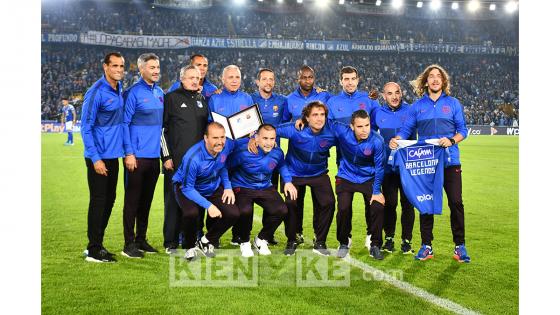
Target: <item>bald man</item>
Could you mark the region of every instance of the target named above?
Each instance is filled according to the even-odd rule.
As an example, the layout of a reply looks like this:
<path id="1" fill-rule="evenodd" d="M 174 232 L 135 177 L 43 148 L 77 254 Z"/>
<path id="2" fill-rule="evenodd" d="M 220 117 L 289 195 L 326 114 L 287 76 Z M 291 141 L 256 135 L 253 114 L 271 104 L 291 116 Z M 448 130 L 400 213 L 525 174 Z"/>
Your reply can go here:
<path id="1" fill-rule="evenodd" d="M 403 191 L 398 171 L 393 171 L 390 166 L 386 165 L 385 170 L 385 174 L 382 186 L 385 199 L 383 228 L 385 232 L 385 242 L 382 247 L 383 251 L 390 253 L 394 252 L 394 240 L 396 224 L 396 213 L 399 191 L 400 189 L 401 210 L 402 208 L 401 221 L 402 229 L 401 240 L 401 251 L 405 254 L 413 254 L 411 244 L 413 227 L 415 219 L 414 208 L 407 198 Z M 388 146 L 389 141 L 397 134 L 404 124 L 409 113 L 410 105 L 402 101 L 402 91 L 398 83 L 392 82 L 388 82 L 383 86 L 382 96 L 385 101 L 383 105 L 374 112 L 371 124 L 373 130 L 379 131 L 384 140 L 387 158 L 390 154 L 390 150 Z M 409 139 L 412 140 L 416 138 L 416 132 L 413 132 Z"/>

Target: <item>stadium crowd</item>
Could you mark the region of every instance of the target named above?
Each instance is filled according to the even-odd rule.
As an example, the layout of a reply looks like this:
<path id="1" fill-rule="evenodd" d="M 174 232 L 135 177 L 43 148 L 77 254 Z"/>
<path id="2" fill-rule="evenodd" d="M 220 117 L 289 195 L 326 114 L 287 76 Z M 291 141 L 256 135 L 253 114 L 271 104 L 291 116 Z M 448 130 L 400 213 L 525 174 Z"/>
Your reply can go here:
<path id="1" fill-rule="evenodd" d="M 276 70 L 276 93 L 287 95 L 297 87 L 296 73 L 301 65 L 306 64 L 314 68 L 317 75 L 317 85 L 334 94 L 339 93 L 341 88 L 338 79 L 339 71 L 343 66 L 352 65 L 360 71 L 360 89 L 367 90 L 374 88 L 381 89 L 385 82 L 392 81 L 401 83 L 405 101 L 411 103 L 416 99 L 409 83 L 427 65 L 434 63 L 445 65 L 451 75 L 452 93 L 464 104 L 466 123 L 470 124 L 506 126 L 512 125 L 515 118 L 518 124 L 519 97 L 518 92 L 518 65 L 516 57 L 453 55 L 432 54 L 348 53 L 299 52 L 276 50 L 268 51 L 205 49 L 191 49 L 187 51 L 181 50 L 155 50 L 161 60 L 162 78 L 159 82 L 165 91 L 177 80 L 179 71 L 191 54 L 201 53 L 209 57 L 208 78 L 219 87 L 221 70 L 229 64 L 239 65 L 242 71 L 243 89 L 250 93 L 255 90 L 254 78 L 260 68 L 267 67 Z M 41 58 L 42 68 L 42 119 L 56 119 L 60 113 L 61 97 L 75 95 L 77 100 L 92 83 L 98 79 L 102 58 L 111 48 L 72 44 L 45 44 L 42 48 Z M 128 50 L 121 50 L 125 57 L 126 63 L 125 87 L 130 86 L 139 79 L 136 67 L 136 59 L 144 50 Z M 82 106 L 77 106 L 78 116 Z"/>
<path id="2" fill-rule="evenodd" d="M 273 11 L 265 11 L 238 9 L 231 7 L 215 6 L 209 9 L 193 10 L 178 10 L 154 7 L 145 3 L 138 3 L 134 5 L 103 2 L 73 1 L 71 6 L 58 3 L 44 3 L 42 10 L 42 28 L 43 32 L 68 33 L 95 31 L 122 34 L 163 35 L 178 35 L 248 37 L 283 39 L 357 40 L 372 41 L 385 40 L 420 43 L 427 42 L 434 43 L 499 44 L 518 45 L 518 18 L 475 20 L 417 18 L 416 16 L 362 15 L 350 14 L 341 10 L 320 12 L 315 9 L 302 9 L 290 14 L 273 13 Z"/>

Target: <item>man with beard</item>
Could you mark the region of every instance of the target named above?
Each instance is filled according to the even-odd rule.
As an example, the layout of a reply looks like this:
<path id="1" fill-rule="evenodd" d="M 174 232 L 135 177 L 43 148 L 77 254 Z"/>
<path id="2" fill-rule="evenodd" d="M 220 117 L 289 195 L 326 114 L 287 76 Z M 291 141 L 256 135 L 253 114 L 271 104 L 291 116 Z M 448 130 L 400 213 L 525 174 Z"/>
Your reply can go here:
<path id="1" fill-rule="evenodd" d="M 405 254 L 412 254 L 413 252 L 411 245 L 412 235 L 415 218 L 414 207 L 409 201 L 404 193 L 398 171 L 393 171 L 391 166 L 386 165 L 385 170 L 385 174 L 382 187 L 386 202 L 384 209 L 384 221 L 383 228 L 385 232 L 385 242 L 381 249 L 392 254 L 394 250 L 394 241 L 396 221 L 397 215 L 396 211 L 400 189 L 401 217 L 402 232 L 401 235 L 401 251 Z M 384 138 L 386 158 L 390 156 L 389 142 L 400 130 L 404 124 L 409 113 L 410 105 L 402 101 L 402 95 L 400 86 L 394 82 L 387 82 L 383 88 L 382 95 L 387 103 L 377 110 L 372 117 L 372 129 L 378 132 Z M 416 131 L 413 131 L 407 140 L 412 140 L 416 138 Z"/>
<path id="2" fill-rule="evenodd" d="M 415 90 L 420 99 L 413 103 L 405 124 L 395 137 L 390 140 L 390 148 L 395 150 L 398 146 L 397 140 L 409 138 L 416 129 L 420 140 L 437 138 L 442 147 L 449 148 L 450 156 L 450 161 L 446 166 L 444 173 L 444 187 L 448 200 L 448 205 L 450 209 L 451 228 L 455 245 L 453 258 L 460 262 L 470 262 L 465 245 L 464 208 L 462 197 L 462 182 L 458 143 L 467 137 L 468 132 L 464 118 L 463 107 L 459 101 L 450 95 L 450 79 L 446 71 L 440 65 L 434 64 L 427 67 L 415 80 Z M 422 245 L 415 258 L 421 261 L 433 258 L 433 251 L 432 247 L 434 218 L 432 214 L 422 214 L 420 218 L 420 225 Z"/>
<path id="3" fill-rule="evenodd" d="M 235 196 L 232 190 L 226 166 L 227 158 L 234 149 L 234 141 L 225 138 L 225 129 L 221 124 L 214 122 L 208 124 L 203 140 L 191 147 L 183 157 L 181 164 L 173 177 L 174 192 L 183 214 L 183 230 L 186 248 L 185 259 L 192 260 L 196 257 L 196 243 L 206 257 L 215 257 L 214 249 L 222 235 L 239 219 L 240 213 L 238 208 L 235 204 Z M 209 217 L 216 220 L 209 228 L 206 234 L 196 241 L 197 225 L 199 213 L 201 209 L 208 213 Z"/>

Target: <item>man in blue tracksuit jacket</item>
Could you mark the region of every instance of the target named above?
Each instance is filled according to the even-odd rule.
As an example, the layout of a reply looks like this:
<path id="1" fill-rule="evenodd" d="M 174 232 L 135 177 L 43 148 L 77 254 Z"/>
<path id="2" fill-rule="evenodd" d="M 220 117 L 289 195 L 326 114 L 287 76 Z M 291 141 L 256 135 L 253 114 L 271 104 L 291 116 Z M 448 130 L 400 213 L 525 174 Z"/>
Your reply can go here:
<path id="1" fill-rule="evenodd" d="M 142 258 L 144 253 L 154 253 L 158 251 L 146 241 L 149 213 L 155 188 L 160 172 L 160 141 L 162 129 L 163 114 L 164 92 L 156 83 L 160 77 L 160 68 L 158 56 L 152 53 L 146 53 L 139 56 L 138 61 L 138 67 L 141 77 L 138 82 L 131 86 L 124 94 L 125 105 L 124 120 L 124 143 L 126 156 L 124 160 L 125 170 L 125 196 L 123 214 L 124 237 L 125 243 L 122 255 L 131 258 Z M 134 229 L 136 223 L 136 234 Z"/>
<path id="2" fill-rule="evenodd" d="M 349 125 L 353 113 L 358 110 L 365 110 L 371 118 L 372 114 L 379 106 L 378 100 L 371 100 L 368 93 L 363 91 L 358 91 L 359 79 L 358 72 L 356 68 L 349 66 L 344 66 L 340 72 L 340 84 L 342 87 L 342 91 L 337 95 L 330 97 L 326 104 L 329 108 L 329 118 L 344 124 Z M 368 232 L 370 230 L 369 221 L 369 207 L 366 203 L 364 212 L 366 220 L 367 230 Z M 340 156 L 340 149 L 337 145 L 337 165 L 339 164 Z M 369 247 L 371 235 L 368 234 L 366 238 L 366 246 Z"/>
<path id="3" fill-rule="evenodd" d="M 257 104 L 261 113 L 264 123 L 276 127 L 285 122 L 283 115 L 284 110 L 287 105 L 287 99 L 285 96 L 274 93 L 273 89 L 275 85 L 275 75 L 272 69 L 263 68 L 258 71 L 256 83 L 258 87 L 258 91 L 252 94 L 253 102 Z M 279 174 L 276 170 L 272 176 L 272 185 L 278 188 Z M 280 146 L 280 137 L 276 137 L 276 143 L 279 148 Z"/>
<path id="4" fill-rule="evenodd" d="M 226 166 L 228 156 L 232 153 L 234 146 L 233 140 L 226 139 L 224 127 L 220 123 L 212 122 L 208 124 L 204 135 L 204 139 L 190 148 L 184 156 L 180 165 L 172 179 L 174 186 L 175 195 L 183 213 L 183 232 L 185 237 L 184 241 L 187 249 L 185 257 L 189 261 L 196 257 L 196 243 L 207 257 L 215 257 L 214 248 L 218 243 L 220 238 L 238 219 L 240 215 L 238 207 L 234 204 L 235 198 Z M 198 217 L 200 209 L 205 210 L 210 218 L 217 219 L 211 226 L 207 226 L 208 231 L 197 243 L 196 237 Z"/>
<path id="5" fill-rule="evenodd" d="M 195 54 L 190 57 L 190 64 L 196 67 L 200 71 L 201 77 L 200 83 L 201 91 L 202 96 L 208 101 L 210 97 L 217 89 L 215 85 L 206 78 L 207 73 L 208 69 L 208 58 L 201 54 Z M 181 86 L 181 77 L 168 89 L 167 94 L 177 89 Z"/>
<path id="6" fill-rule="evenodd" d="M 384 174 L 385 153 L 383 145 L 383 139 L 375 132 L 371 130 L 370 118 L 366 110 L 358 110 L 352 114 L 350 126 L 336 122 L 332 124 L 338 139 L 337 147 L 340 153 L 340 163 L 336 180 L 336 191 L 338 204 L 337 223 L 337 238 L 340 244 L 337 257 L 344 258 L 348 253 L 350 245 L 352 214 L 352 203 L 354 192 L 362 193 L 366 207 L 366 220 L 370 237 L 370 256 L 376 259 L 383 259 L 380 249 L 382 244 L 383 210 L 384 198 L 381 190 Z"/>
<path id="7" fill-rule="evenodd" d="M 293 122 L 302 118 L 302 111 L 308 103 L 315 101 L 319 101 L 326 104 L 331 95 L 325 91 L 319 91 L 315 86 L 315 72 L 310 66 L 304 65 L 298 70 L 297 77 L 299 86 L 297 89 L 287 96 L 286 105 L 284 108 L 283 119 L 284 122 L 292 121 Z M 297 231 L 297 243 L 304 243 L 303 234 L 303 212 L 299 213 L 296 227 Z M 299 192 L 302 201 L 305 197 L 305 190 Z"/>
<path id="8" fill-rule="evenodd" d="M 401 249 L 403 253 L 408 254 L 414 253 L 411 246 L 412 235 L 415 218 L 414 208 L 405 195 L 403 189 L 398 171 L 393 171 L 391 166 L 386 165 L 383 186 L 383 193 L 386 201 L 384 211 L 384 219 L 385 243 L 382 248 L 385 251 L 391 253 L 394 251 L 394 239 L 397 213 L 396 210 L 398 201 L 399 191 L 400 189 L 400 199 L 402 212 L 401 217 L 402 232 L 401 235 Z M 389 82 L 384 85 L 382 95 L 387 103 L 375 111 L 372 117 L 372 129 L 379 132 L 384 140 L 386 151 L 386 158 L 390 156 L 389 140 L 396 136 L 404 124 L 409 112 L 410 106 L 402 101 L 402 95 L 400 86 L 394 82 Z M 408 140 L 416 139 L 416 131 L 414 130 L 411 134 Z"/>
<path id="9" fill-rule="evenodd" d="M 325 91 L 318 92 L 314 86 L 315 82 L 315 71 L 310 67 L 305 65 L 301 67 L 298 73 L 298 82 L 299 86 L 297 89 L 287 96 L 287 106 L 284 107 L 283 117 L 283 121 L 291 121 L 295 122 L 296 120 L 301 118 L 302 111 L 307 104 L 316 100 L 320 101 L 324 104 L 326 104 L 331 95 Z"/>
<path id="10" fill-rule="evenodd" d="M 249 257 L 253 255 L 249 241 L 253 218 L 253 208 L 254 202 L 263 208 L 263 212 L 268 214 L 263 221 L 263 228 L 255 238 L 254 245 L 260 255 L 269 255 L 268 243 L 273 237 L 275 231 L 281 223 L 288 211 L 284 201 L 271 181 L 272 175 L 275 170 L 281 172 L 284 183 L 284 193 L 287 198 L 295 199 L 297 195 L 297 190 L 292 183 L 292 178 L 284 159 L 284 155 L 281 149 L 275 146 L 276 131 L 273 125 L 263 124 L 258 128 L 255 138 L 258 150 L 256 155 L 247 150 L 249 139 L 245 138 L 236 141 L 236 148 L 228 161 L 228 166 L 232 184 L 236 197 L 236 202 L 242 215 L 237 223 L 240 247 L 243 256 Z"/>
<path id="11" fill-rule="evenodd" d="M 359 79 L 358 72 L 356 68 L 349 66 L 344 66 L 340 72 L 340 83 L 342 87 L 342 91 L 338 94 L 330 97 L 326 104 L 329 108 L 329 118 L 347 125 L 349 125 L 351 120 L 352 114 L 356 111 L 361 109 L 366 111 L 370 117 L 373 115 L 373 111 L 380 106 L 378 101 L 370 99 L 368 93 L 363 91 L 358 91 Z"/>
<path id="12" fill-rule="evenodd" d="M 330 148 L 336 144 L 336 136 L 329 121 L 327 123 L 328 108 L 321 101 L 313 101 L 304 108 L 302 118 L 305 125 L 303 131 L 298 131 L 292 122 L 281 125 L 277 128 L 278 136 L 289 139 L 288 152 L 286 156 L 286 163 L 292 176 L 292 181 L 297 190 L 297 200 L 285 200 L 288 207 L 288 214 L 285 221 L 285 228 L 288 241 L 285 252 L 286 255 L 294 255 L 298 243 L 296 237 L 303 216 L 304 198 L 303 193 L 308 185 L 311 189 L 313 204 L 313 225 L 316 238 L 314 244 L 313 252 L 322 255 L 331 255 L 326 247 L 326 239 L 334 214 L 334 195 L 330 179 L 328 175 L 328 160 Z"/>
<path id="13" fill-rule="evenodd" d="M 283 123 L 283 112 L 286 105 L 286 97 L 272 92 L 275 85 L 275 75 L 272 69 L 263 68 L 258 71 L 255 82 L 259 90 L 252 94 L 253 103 L 257 104 L 261 113 L 264 123 L 269 124 L 275 127 Z M 236 245 L 240 244 L 240 239 L 238 229 L 241 223 L 238 222 L 232 229 L 232 240 L 231 244 Z M 272 174 L 272 184 L 277 190 L 279 182 L 279 174 L 278 169 L 275 169 Z M 268 213 L 266 210 L 263 214 L 262 220 L 263 226 L 267 219 Z M 277 244 L 277 241 L 273 237 L 267 241 L 272 245 Z M 276 143 L 279 148 L 280 146 L 280 137 L 276 137 Z"/>
<path id="14" fill-rule="evenodd" d="M 458 143 L 467 137 L 468 131 L 465 124 L 463 107 L 457 99 L 449 95 L 450 91 L 449 75 L 441 66 L 433 64 L 427 67 L 416 79 L 416 92 L 420 98 L 412 106 L 404 126 L 390 142 L 390 148 L 395 149 L 398 145 L 396 140 L 406 139 L 412 135 L 413 131 L 417 129 L 419 141 L 434 138 L 439 139 L 439 143 L 442 147 L 449 148 L 450 162 L 446 167 L 444 173 L 444 185 L 450 210 L 451 226 L 455 246 L 454 257 L 458 262 L 470 262 L 465 245 L 464 214 L 464 207 L 462 199 L 462 182 Z M 432 243 L 433 237 L 433 215 L 426 214 L 420 216 L 420 225 L 422 241 L 422 246 L 415 258 L 419 260 L 425 260 L 433 257 Z"/>
<path id="15" fill-rule="evenodd" d="M 241 82 L 241 73 L 239 67 L 235 65 L 229 65 L 223 69 L 222 75 L 223 91 L 219 94 L 214 94 L 210 97 L 209 104 L 209 111 L 217 113 L 223 116 L 228 117 L 236 113 L 253 105 L 254 103 L 252 97 L 248 94 L 240 90 Z M 212 121 L 210 114 L 209 121 Z"/>
<path id="16" fill-rule="evenodd" d="M 90 198 L 88 211 L 87 230 L 89 243 L 87 247 L 88 253 L 85 261 L 98 262 L 115 262 L 114 255 L 106 250 L 103 245 L 104 234 L 110 217 L 116 196 L 116 190 L 119 169 L 118 158 L 124 156 L 123 135 L 123 112 L 124 102 L 122 96 L 122 85 L 120 81 L 124 78 L 124 57 L 119 53 L 112 52 L 106 55 L 103 62 L 104 75 L 87 90 L 84 97 L 81 120 L 81 133 L 84 145 L 84 155 L 87 168 L 87 175 Z"/>

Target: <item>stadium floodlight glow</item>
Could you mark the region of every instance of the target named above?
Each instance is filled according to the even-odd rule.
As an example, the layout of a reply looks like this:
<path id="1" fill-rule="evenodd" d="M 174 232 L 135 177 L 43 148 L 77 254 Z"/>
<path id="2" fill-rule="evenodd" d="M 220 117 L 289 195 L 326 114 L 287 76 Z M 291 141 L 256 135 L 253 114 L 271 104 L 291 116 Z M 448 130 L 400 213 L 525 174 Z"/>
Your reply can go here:
<path id="1" fill-rule="evenodd" d="M 453 2 L 451 7 L 453 10 L 457 10 L 459 8 L 459 4 L 457 2 Z"/>
<path id="2" fill-rule="evenodd" d="M 418 1 L 417 4 L 417 8 L 422 8 L 423 6 L 423 2 L 422 1 Z"/>
<path id="3" fill-rule="evenodd" d="M 489 10 L 491 11 L 495 11 L 496 7 L 496 5 L 492 3 L 491 5 L 490 3 Z"/>
<path id="4" fill-rule="evenodd" d="M 323 9 L 327 7 L 328 5 L 328 0 L 315 0 L 315 5 L 319 8 Z"/>
<path id="5" fill-rule="evenodd" d="M 392 4 L 391 4 L 393 8 L 397 9 L 401 8 L 403 4 L 403 0 L 392 0 Z"/>
<path id="6" fill-rule="evenodd" d="M 430 8 L 435 11 L 440 9 L 442 4 L 440 0 L 432 0 L 430 4 Z"/>
<path id="7" fill-rule="evenodd" d="M 236 5 L 241 5 L 245 4 L 245 0 L 235 0 L 234 3 Z"/>
<path id="8" fill-rule="evenodd" d="M 479 9 L 480 5 L 479 1 L 475 0 L 471 0 L 468 4 L 467 6 L 469 11 L 474 12 Z"/>
<path id="9" fill-rule="evenodd" d="M 377 5 L 375 6 L 380 6 L 382 2 L 381 0 L 377 0 L 375 4 Z"/>
<path id="10" fill-rule="evenodd" d="M 303 0 L 297 0 L 298 5 L 299 4 L 303 3 Z"/>
<path id="11" fill-rule="evenodd" d="M 285 1 L 282 0 L 277 0 L 277 3 L 281 4 Z"/>
<path id="12" fill-rule="evenodd" d="M 339 0 L 339 5 L 344 5 L 345 1 L 346 0 Z"/>
<path id="13" fill-rule="evenodd" d="M 511 1 L 506 4 L 505 8 L 508 13 L 512 13 L 517 10 L 518 6 L 518 3 L 514 1 Z"/>

